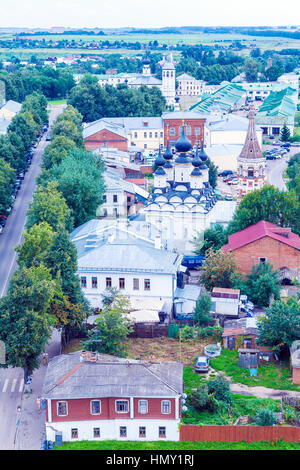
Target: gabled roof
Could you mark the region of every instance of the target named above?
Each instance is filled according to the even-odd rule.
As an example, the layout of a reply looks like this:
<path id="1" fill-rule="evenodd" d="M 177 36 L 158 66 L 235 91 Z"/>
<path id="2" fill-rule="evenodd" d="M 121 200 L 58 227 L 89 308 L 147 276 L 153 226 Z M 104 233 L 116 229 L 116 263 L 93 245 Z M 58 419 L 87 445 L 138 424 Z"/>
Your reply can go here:
<path id="1" fill-rule="evenodd" d="M 111 120 L 100 119 L 89 124 L 83 129 L 83 138 L 86 139 L 91 136 L 99 132 L 104 129 L 121 136 L 122 137 L 127 138 L 125 130 L 123 126 L 117 123 L 113 122 L 109 121 Z"/>
<path id="2" fill-rule="evenodd" d="M 173 362 L 148 363 L 136 360 L 123 359 L 108 355 L 98 354 L 96 362 L 91 362 L 87 360 L 81 360 L 81 351 L 57 356 L 50 360 L 44 381 L 42 393 L 43 398 L 60 399 L 77 399 L 82 398 L 127 397 L 176 397 L 183 392 L 183 363 Z"/>
<path id="3" fill-rule="evenodd" d="M 280 242 L 290 246 L 300 251 L 300 237 L 292 232 L 290 228 L 284 228 L 263 220 L 254 225 L 252 225 L 241 231 L 235 233 L 229 236 L 229 241 L 227 245 L 223 246 L 224 252 L 233 251 L 255 241 L 260 239 L 264 237 L 269 237 Z"/>
<path id="4" fill-rule="evenodd" d="M 13 112 L 17 113 L 21 110 L 22 104 L 19 103 L 15 101 L 11 100 L 10 100 L 6 102 L 1 109 L 6 109 Z"/>

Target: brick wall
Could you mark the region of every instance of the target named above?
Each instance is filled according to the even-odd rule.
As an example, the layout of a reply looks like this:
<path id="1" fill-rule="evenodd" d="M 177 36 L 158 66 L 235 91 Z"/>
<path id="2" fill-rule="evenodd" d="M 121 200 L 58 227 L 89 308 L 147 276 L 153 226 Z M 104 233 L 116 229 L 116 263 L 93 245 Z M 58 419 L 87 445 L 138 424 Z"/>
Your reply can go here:
<path id="1" fill-rule="evenodd" d="M 300 384 L 300 369 L 298 368 L 293 367 L 292 376 L 292 380 L 293 384 Z"/>
<path id="2" fill-rule="evenodd" d="M 283 243 L 266 236 L 233 251 L 238 265 L 242 273 L 246 274 L 250 274 L 253 264 L 258 264 L 260 256 L 266 258 L 268 263 L 272 264 L 274 271 L 284 267 L 293 270 L 299 270 L 300 264 L 300 251 Z"/>
<path id="3" fill-rule="evenodd" d="M 85 139 L 85 147 L 87 151 L 92 150 L 96 148 L 106 146 L 112 148 L 116 148 L 122 151 L 127 151 L 128 145 L 127 138 L 121 136 L 105 129 L 104 129 L 90 136 Z"/>
<path id="4" fill-rule="evenodd" d="M 204 127 L 205 119 L 192 119 L 184 118 L 184 114 L 183 117 L 185 124 L 185 130 L 186 136 L 193 146 L 198 142 L 201 143 L 204 137 Z M 182 119 L 164 119 L 164 145 L 167 146 L 167 140 L 173 141 L 177 141 L 180 137 L 181 133 L 180 129 L 182 125 Z M 186 126 L 191 126 L 191 135 L 187 135 Z M 170 128 L 175 128 L 175 136 L 170 135 Z M 196 135 L 195 128 L 200 128 L 200 135 Z"/>

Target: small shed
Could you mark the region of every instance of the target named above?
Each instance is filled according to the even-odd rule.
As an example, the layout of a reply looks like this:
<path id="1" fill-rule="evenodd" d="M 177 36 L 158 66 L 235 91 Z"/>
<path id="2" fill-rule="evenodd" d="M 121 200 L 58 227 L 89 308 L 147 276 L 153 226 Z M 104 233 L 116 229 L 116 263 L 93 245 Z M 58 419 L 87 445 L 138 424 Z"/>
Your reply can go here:
<path id="1" fill-rule="evenodd" d="M 255 369 L 258 367 L 259 351 L 258 349 L 239 348 L 238 350 L 239 356 L 239 366 L 243 368 Z"/>
<path id="2" fill-rule="evenodd" d="M 295 340 L 292 344 L 290 348 L 291 359 L 292 376 L 292 380 L 293 384 L 300 384 L 300 340 Z"/>

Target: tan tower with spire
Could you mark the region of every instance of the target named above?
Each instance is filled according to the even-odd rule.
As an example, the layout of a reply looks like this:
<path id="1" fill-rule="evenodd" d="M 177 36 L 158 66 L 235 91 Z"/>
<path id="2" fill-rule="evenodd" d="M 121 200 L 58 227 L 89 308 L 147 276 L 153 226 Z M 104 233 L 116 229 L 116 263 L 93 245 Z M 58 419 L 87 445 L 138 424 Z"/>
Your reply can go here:
<path id="1" fill-rule="evenodd" d="M 266 160 L 262 152 L 256 135 L 255 118 L 255 113 L 252 107 L 249 114 L 249 124 L 246 139 L 242 150 L 237 160 L 238 184 L 237 188 L 238 194 L 238 201 L 239 203 L 243 196 L 256 189 L 261 189 L 265 182 L 266 174 L 265 175 Z"/>

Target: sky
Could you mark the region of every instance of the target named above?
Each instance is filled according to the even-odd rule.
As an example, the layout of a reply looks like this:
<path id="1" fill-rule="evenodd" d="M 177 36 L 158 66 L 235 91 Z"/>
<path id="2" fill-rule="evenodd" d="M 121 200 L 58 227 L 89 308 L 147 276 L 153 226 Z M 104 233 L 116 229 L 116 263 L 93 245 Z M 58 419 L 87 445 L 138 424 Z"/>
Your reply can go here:
<path id="1" fill-rule="evenodd" d="M 0 27 L 11 27 L 46 28 L 58 26 L 78 28 L 114 28 L 123 27 L 150 28 L 170 26 L 258 26 L 295 25 L 299 17 L 300 3 L 296 0 L 287 0 L 283 2 L 278 0 L 217 0 L 210 1 L 206 0 L 71 0 L 0 0 Z"/>

